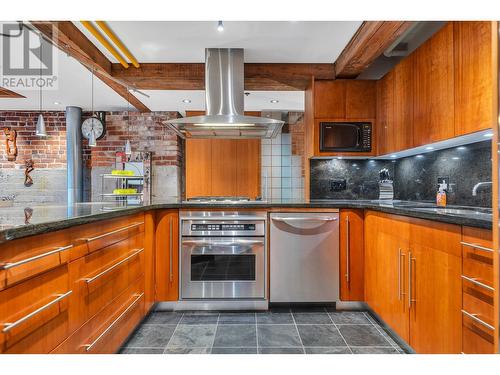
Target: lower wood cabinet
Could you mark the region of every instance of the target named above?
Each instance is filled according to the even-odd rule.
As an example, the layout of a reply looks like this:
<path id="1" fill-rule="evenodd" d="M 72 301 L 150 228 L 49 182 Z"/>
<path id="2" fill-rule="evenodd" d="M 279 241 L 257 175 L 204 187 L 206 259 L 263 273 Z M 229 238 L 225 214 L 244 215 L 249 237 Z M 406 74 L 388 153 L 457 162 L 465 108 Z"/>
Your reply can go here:
<path id="1" fill-rule="evenodd" d="M 462 335 L 461 306 L 462 298 L 461 275 L 461 230 L 460 226 L 373 212 L 369 211 L 365 216 L 365 267 L 366 273 L 365 284 L 366 300 L 370 307 L 403 339 L 418 353 L 460 353 L 462 349 Z"/>
<path id="2" fill-rule="evenodd" d="M 156 300 L 160 302 L 163 301 L 177 301 L 179 298 L 179 215 L 177 210 L 161 210 L 156 212 L 156 234 L 155 238 L 156 260 L 155 281 L 156 279 Z"/>
<path id="3" fill-rule="evenodd" d="M 342 209 L 340 212 L 340 223 L 339 227 L 340 231 L 340 299 L 343 301 L 364 301 L 364 243 L 363 239 L 364 235 L 364 211 L 359 209 Z"/>

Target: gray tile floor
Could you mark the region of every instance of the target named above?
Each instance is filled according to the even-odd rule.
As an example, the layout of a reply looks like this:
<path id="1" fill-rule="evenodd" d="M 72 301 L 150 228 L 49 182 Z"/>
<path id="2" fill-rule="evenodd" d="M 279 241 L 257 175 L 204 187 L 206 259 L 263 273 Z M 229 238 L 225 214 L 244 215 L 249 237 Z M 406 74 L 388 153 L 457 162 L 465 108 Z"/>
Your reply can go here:
<path id="1" fill-rule="evenodd" d="M 209 312 L 205 311 L 187 312 L 152 312 L 119 352 L 126 354 L 274 354 L 396 354 L 404 352 L 387 334 L 367 312 L 336 311 L 321 307 L 312 309 L 274 308 L 265 312 Z"/>

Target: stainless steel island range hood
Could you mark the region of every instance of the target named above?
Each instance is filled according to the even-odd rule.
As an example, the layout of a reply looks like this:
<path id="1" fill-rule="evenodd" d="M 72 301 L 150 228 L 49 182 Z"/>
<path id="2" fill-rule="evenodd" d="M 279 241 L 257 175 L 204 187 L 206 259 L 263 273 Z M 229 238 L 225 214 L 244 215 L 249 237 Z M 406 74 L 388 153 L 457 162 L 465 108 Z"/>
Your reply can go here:
<path id="1" fill-rule="evenodd" d="M 183 138 L 274 138 L 280 131 L 285 122 L 279 120 L 262 117 L 244 116 L 244 50 L 239 48 L 210 48 L 205 50 L 205 82 L 206 104 L 206 115 L 182 118 L 168 121 L 163 123 Z"/>

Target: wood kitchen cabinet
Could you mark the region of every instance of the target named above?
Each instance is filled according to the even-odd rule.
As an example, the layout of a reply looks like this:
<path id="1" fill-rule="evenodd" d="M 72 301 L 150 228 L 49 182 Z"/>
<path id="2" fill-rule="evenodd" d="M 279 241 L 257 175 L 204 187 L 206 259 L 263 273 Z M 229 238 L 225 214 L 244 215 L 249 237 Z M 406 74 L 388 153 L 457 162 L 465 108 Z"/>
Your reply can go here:
<path id="1" fill-rule="evenodd" d="M 207 139 L 187 139 L 185 156 L 186 166 L 186 198 L 201 196 L 244 196 L 253 199 L 261 195 L 261 143 L 259 139 L 223 139 L 209 138 Z M 187 116 L 197 116 L 205 113 L 198 111 L 186 112 Z M 244 112 L 249 116 L 260 116 L 260 112 Z"/>
<path id="2" fill-rule="evenodd" d="M 410 55 L 399 63 L 394 69 L 393 107 L 391 121 L 393 121 L 392 132 L 387 153 L 391 153 L 407 149 L 414 147 L 413 134 L 413 121 L 414 77 L 414 55 Z"/>
<path id="3" fill-rule="evenodd" d="M 161 210 L 156 213 L 156 223 L 157 223 L 155 240 L 156 254 L 156 268 L 155 272 L 156 288 L 156 300 L 161 302 L 164 301 L 177 301 L 179 298 L 179 216 L 177 210 Z"/>
<path id="4" fill-rule="evenodd" d="M 408 277 L 406 265 L 408 259 L 409 237 L 409 220 L 404 217 L 399 217 L 368 211 L 365 215 L 365 298 L 368 305 L 404 340 L 409 343 L 409 308 L 406 296 Z"/>
<path id="5" fill-rule="evenodd" d="M 376 115 L 377 119 L 376 123 L 377 129 L 377 135 L 376 139 L 377 143 L 377 154 L 382 155 L 387 154 L 393 151 L 394 147 L 393 143 L 394 141 L 394 129 L 395 125 L 394 116 L 394 72 L 390 71 L 381 79 L 377 83 L 377 110 Z"/>
<path id="6" fill-rule="evenodd" d="M 495 51 L 496 35 L 497 31 L 496 22 L 477 21 L 453 22 L 454 32 L 453 40 L 454 44 L 455 72 L 455 135 L 457 136 L 495 127 L 495 118 L 493 114 L 495 85 L 494 84 L 494 69 L 496 62 Z"/>
<path id="7" fill-rule="evenodd" d="M 412 219 L 410 227 L 410 248 L 408 258 L 409 280 L 410 284 L 407 289 L 410 307 L 410 345 L 417 353 L 428 354 L 459 354 L 462 350 L 461 341 L 462 337 L 461 330 L 462 322 L 461 318 L 462 296 L 461 269 L 461 226 L 416 219 Z"/>
<path id="8" fill-rule="evenodd" d="M 340 223 L 339 227 L 340 233 L 340 299 L 343 301 L 364 301 L 364 214 L 363 210 L 355 209 L 344 209 L 340 211 Z"/>
<path id="9" fill-rule="evenodd" d="M 453 39 L 453 23 L 449 22 L 414 52 L 415 66 L 415 84 L 414 99 L 413 136 L 415 145 L 422 145 L 447 139 L 455 136 L 454 123 L 454 62 Z"/>
<path id="10" fill-rule="evenodd" d="M 461 352 L 462 325 L 461 318 L 461 252 L 460 248 L 461 230 L 460 226 L 373 212 L 369 211 L 365 216 L 365 286 L 366 302 L 388 325 L 418 353 L 448 353 L 452 354 Z"/>

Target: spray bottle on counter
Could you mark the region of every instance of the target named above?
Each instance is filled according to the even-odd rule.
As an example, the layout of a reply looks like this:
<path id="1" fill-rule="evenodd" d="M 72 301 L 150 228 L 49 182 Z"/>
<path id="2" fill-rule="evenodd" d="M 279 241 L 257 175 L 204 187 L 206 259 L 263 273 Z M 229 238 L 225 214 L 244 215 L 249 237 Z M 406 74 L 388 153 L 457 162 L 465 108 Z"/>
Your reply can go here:
<path id="1" fill-rule="evenodd" d="M 443 182 L 439 184 L 439 188 L 436 197 L 436 202 L 437 206 L 441 207 L 445 207 L 447 203 L 447 195 L 446 191 L 448 187 L 448 186 L 445 180 L 443 180 Z"/>

